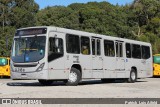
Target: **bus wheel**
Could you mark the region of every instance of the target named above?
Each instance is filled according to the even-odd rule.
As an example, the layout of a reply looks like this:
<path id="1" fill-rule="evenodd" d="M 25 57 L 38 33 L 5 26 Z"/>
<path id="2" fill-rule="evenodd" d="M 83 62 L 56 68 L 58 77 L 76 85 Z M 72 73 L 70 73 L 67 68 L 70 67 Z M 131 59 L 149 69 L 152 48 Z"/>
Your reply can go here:
<path id="1" fill-rule="evenodd" d="M 38 80 L 40 84 L 45 85 L 43 86 L 48 86 L 52 84 L 53 82 L 53 80 Z"/>
<path id="2" fill-rule="evenodd" d="M 72 67 L 69 75 L 69 79 L 66 81 L 66 85 L 70 86 L 74 86 L 78 85 L 78 84 L 81 79 L 81 74 L 79 70 L 75 68 Z"/>
<path id="3" fill-rule="evenodd" d="M 133 83 L 136 82 L 137 78 L 137 75 L 135 70 L 133 69 L 131 69 L 130 76 L 128 80 L 129 83 Z"/>

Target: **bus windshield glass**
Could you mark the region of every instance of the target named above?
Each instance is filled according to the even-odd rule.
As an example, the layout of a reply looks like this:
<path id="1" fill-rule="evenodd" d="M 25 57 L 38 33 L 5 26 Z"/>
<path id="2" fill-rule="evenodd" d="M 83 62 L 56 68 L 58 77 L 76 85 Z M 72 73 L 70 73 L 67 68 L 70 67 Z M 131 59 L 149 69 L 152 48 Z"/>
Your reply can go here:
<path id="1" fill-rule="evenodd" d="M 34 36 L 32 37 L 22 37 L 16 38 L 15 37 L 13 46 L 12 51 L 12 57 L 11 57 L 13 61 L 18 63 L 31 62 L 36 62 L 40 60 L 44 57 L 45 51 L 46 37 L 44 36 Z"/>
<path id="2" fill-rule="evenodd" d="M 8 60 L 5 58 L 0 58 L 0 66 L 4 66 L 8 64 Z"/>
<path id="3" fill-rule="evenodd" d="M 160 56 L 156 56 L 152 57 L 154 58 L 154 63 L 156 64 L 160 64 Z"/>

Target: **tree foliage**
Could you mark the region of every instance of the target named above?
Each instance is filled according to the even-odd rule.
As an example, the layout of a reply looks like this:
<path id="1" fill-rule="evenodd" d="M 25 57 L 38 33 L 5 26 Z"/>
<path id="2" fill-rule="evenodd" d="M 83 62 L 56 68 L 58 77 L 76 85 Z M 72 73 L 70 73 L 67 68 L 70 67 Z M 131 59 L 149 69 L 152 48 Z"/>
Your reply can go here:
<path id="1" fill-rule="evenodd" d="M 10 47 L 11 47 L 12 39 L 13 41 L 13 36 L 15 32 L 15 30 L 21 27 L 35 26 L 36 20 L 35 16 L 39 9 L 38 3 L 37 5 L 34 1 L 35 0 L 0 0 L 0 35 L 0 55 L 3 56 L 9 56 L 10 54 L 10 49 L 7 48 Z"/>

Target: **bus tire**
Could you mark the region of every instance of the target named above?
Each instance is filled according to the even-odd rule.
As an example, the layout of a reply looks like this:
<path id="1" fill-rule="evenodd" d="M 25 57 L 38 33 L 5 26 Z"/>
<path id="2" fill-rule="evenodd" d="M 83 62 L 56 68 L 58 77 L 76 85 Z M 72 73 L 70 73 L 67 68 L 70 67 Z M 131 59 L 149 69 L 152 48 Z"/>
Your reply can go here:
<path id="1" fill-rule="evenodd" d="M 137 75 L 136 71 L 132 68 L 130 73 L 130 77 L 128 79 L 128 83 L 133 83 L 137 81 Z"/>
<path id="2" fill-rule="evenodd" d="M 43 86 L 48 86 L 52 84 L 53 82 L 53 80 L 38 80 L 40 84 L 45 85 Z"/>
<path id="3" fill-rule="evenodd" d="M 73 67 L 72 67 L 69 75 L 69 79 L 66 81 L 66 85 L 69 86 L 77 86 L 79 82 L 81 79 L 81 74 L 79 70 Z"/>

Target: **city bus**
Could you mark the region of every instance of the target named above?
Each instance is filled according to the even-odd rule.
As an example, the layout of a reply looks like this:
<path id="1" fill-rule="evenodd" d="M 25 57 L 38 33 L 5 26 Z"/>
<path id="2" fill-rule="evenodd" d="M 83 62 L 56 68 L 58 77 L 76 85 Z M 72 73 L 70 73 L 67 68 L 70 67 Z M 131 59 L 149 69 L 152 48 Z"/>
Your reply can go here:
<path id="1" fill-rule="evenodd" d="M 160 76 L 160 54 L 155 54 L 153 57 L 153 76 Z"/>
<path id="2" fill-rule="evenodd" d="M 8 57 L 0 57 L 0 77 L 10 77 L 10 58 Z"/>
<path id="3" fill-rule="evenodd" d="M 12 47 L 11 62 L 11 79 L 35 79 L 39 81 L 43 85 L 51 85 L 55 81 L 64 81 L 68 85 L 73 86 L 78 85 L 78 83 L 85 79 L 101 79 L 104 83 L 112 79 L 123 79 L 127 80 L 132 83 L 136 82 L 138 78 L 153 77 L 152 56 L 152 51 L 151 44 L 149 43 L 132 40 L 116 37 L 114 37 L 81 31 L 63 28 L 48 26 L 41 26 L 39 27 L 32 27 L 17 29 L 15 34 L 13 43 Z"/>

